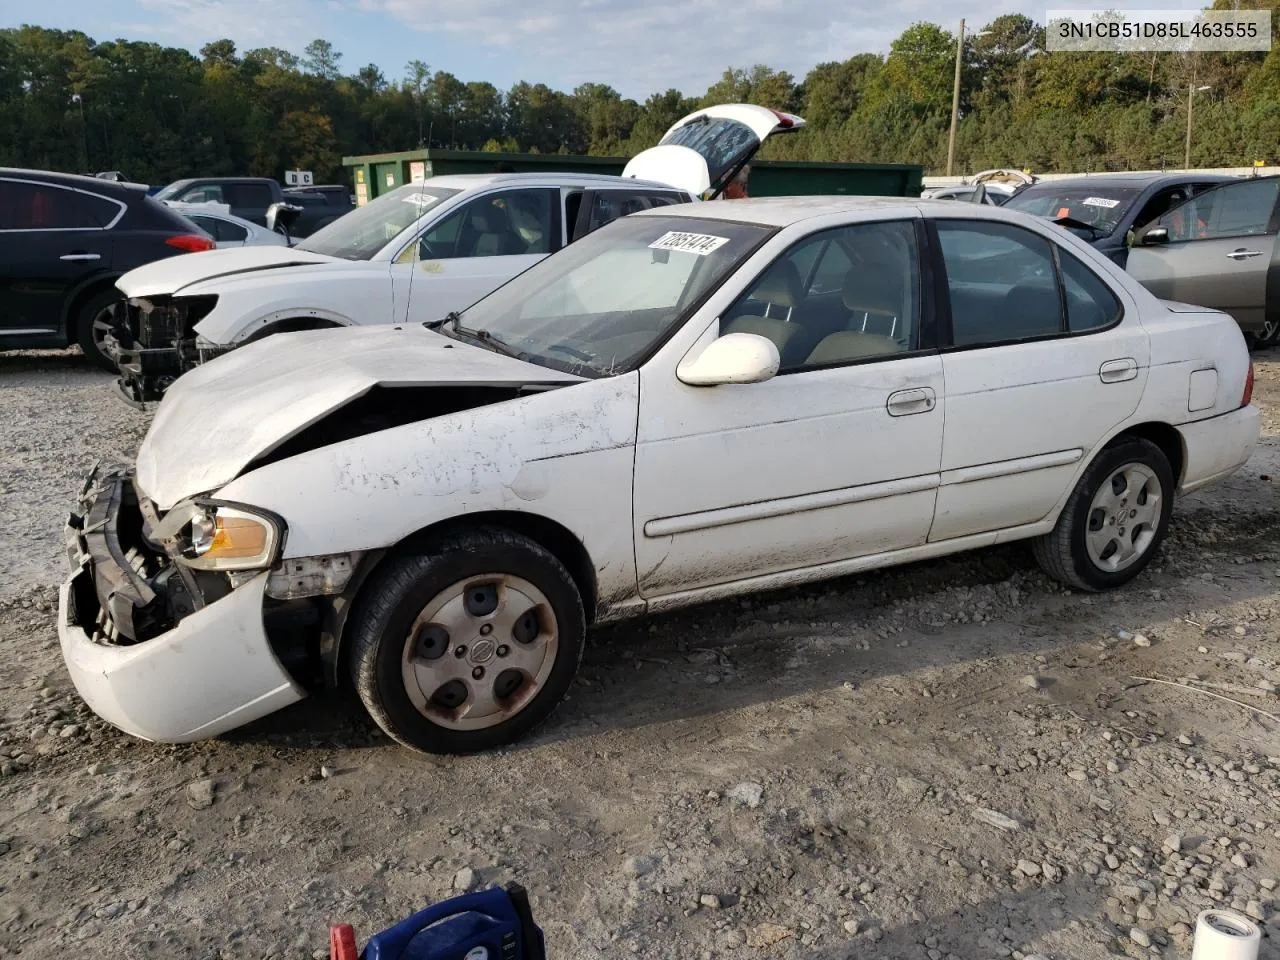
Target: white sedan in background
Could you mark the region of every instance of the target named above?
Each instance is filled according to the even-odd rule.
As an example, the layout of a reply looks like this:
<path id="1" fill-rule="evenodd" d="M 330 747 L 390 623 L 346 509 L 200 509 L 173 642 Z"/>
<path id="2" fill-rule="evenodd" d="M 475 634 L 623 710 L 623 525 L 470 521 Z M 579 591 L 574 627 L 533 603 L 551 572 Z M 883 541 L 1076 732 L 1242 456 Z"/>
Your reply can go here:
<path id="1" fill-rule="evenodd" d="M 215 247 L 219 249 L 264 246 L 284 247 L 289 245 L 286 237 L 280 233 L 231 214 L 229 205 L 213 203 L 187 203 L 167 201 L 167 205 L 195 224 L 215 241 Z"/>
<path id="2" fill-rule="evenodd" d="M 535 263 L 616 218 L 648 207 L 714 198 L 770 136 L 798 131 L 805 125 L 801 118 L 748 104 L 728 104 L 699 110 L 672 125 L 659 144 L 630 159 L 621 176 L 558 172 L 445 175 L 395 188 L 286 249 L 215 251 L 177 267 L 151 264 L 129 272 L 116 282 L 128 302 L 103 347 L 120 369 L 119 396 L 134 405 L 159 400 L 174 378 L 211 357 L 275 333 L 340 326 L 431 321 L 468 306 Z"/>
<path id="3" fill-rule="evenodd" d="M 546 717 L 570 687 L 589 625 L 1021 539 L 1048 573 L 1081 591 L 1120 587 L 1147 567 L 1168 531 L 1174 498 L 1229 475 L 1247 461 L 1260 433 L 1248 350 L 1236 322 L 1219 312 L 1160 301 L 1091 246 L 1051 223 L 996 207 L 924 200 L 808 197 L 657 208 L 618 220 L 551 256 L 448 321 L 287 334 L 223 355 L 185 375 L 166 394 L 134 465 L 94 473 L 66 530 L 73 574 L 61 589 L 58 627 L 65 660 L 78 691 L 98 714 L 132 735 L 161 742 L 211 738 L 349 677 L 373 719 L 396 741 L 426 752 L 468 752 L 507 744 Z"/>

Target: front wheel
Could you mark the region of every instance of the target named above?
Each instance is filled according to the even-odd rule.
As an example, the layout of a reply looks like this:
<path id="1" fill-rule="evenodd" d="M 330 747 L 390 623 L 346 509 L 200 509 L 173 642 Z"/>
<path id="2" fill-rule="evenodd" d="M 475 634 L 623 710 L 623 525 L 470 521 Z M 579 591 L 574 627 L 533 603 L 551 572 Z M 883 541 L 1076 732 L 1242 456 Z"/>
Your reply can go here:
<path id="1" fill-rule="evenodd" d="M 122 299 L 120 294 L 114 289 L 108 289 L 95 294 L 81 306 L 75 318 L 75 328 L 78 342 L 86 358 L 99 368 L 116 373 L 117 366 L 105 352 L 104 343 L 106 334 L 112 331 L 113 325 L 111 313 L 114 305 Z"/>
<path id="2" fill-rule="evenodd" d="M 1166 455 L 1154 444 L 1141 438 L 1128 438 L 1104 449 L 1084 473 L 1067 502 L 1052 532 L 1032 542 L 1035 557 L 1044 571 L 1069 586 L 1090 592 L 1117 587 L 1131 581 L 1148 565 L 1165 537 L 1171 513 L 1175 481 Z"/>
<path id="3" fill-rule="evenodd" d="M 354 613 L 351 673 L 357 692 L 373 720 L 398 743 L 428 753 L 469 753 L 495 748 L 521 737 L 549 715 L 568 690 L 582 656 L 585 625 L 582 599 L 571 576 L 553 555 L 529 539 L 501 530 L 485 529 L 440 539 L 425 551 L 389 560 Z"/>

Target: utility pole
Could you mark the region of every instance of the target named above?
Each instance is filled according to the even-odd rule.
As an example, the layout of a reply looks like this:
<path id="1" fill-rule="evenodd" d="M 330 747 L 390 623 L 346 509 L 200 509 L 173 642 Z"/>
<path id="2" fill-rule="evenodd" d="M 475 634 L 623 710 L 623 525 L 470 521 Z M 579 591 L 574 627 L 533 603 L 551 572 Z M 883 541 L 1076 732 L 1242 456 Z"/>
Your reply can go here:
<path id="1" fill-rule="evenodd" d="M 965 21 L 961 18 L 959 28 L 959 33 L 957 42 L 952 105 L 946 172 L 947 177 L 952 175 L 953 164 L 960 95 L 961 74 L 965 27 Z"/>
<path id="2" fill-rule="evenodd" d="M 1191 170 L 1191 152 L 1192 130 L 1193 104 L 1195 93 L 1211 90 L 1211 86 L 1207 85 L 1196 87 L 1193 79 L 1189 85 L 1188 90 L 1187 122 L 1185 145 L 1184 170 Z"/>
<path id="3" fill-rule="evenodd" d="M 1191 166 L 1191 150 L 1192 128 L 1193 104 L 1195 89 L 1193 79 L 1188 88 L 1187 122 L 1185 142 L 1185 148 L 1184 169 L 1189 170 Z"/>

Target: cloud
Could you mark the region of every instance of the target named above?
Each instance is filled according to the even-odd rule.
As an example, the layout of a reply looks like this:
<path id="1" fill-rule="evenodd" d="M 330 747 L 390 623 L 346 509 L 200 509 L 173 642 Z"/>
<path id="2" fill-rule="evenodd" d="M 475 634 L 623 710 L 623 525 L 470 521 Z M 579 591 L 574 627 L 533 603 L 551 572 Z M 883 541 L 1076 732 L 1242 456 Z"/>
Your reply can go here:
<path id="1" fill-rule="evenodd" d="M 138 13 L 127 26 L 130 36 L 153 38 L 195 49 L 211 40 L 233 35 L 242 50 L 265 46 L 277 46 L 293 50 L 317 35 L 315 5 L 302 0 L 270 0 L 269 7 L 260 0 L 134 0 Z"/>
<path id="2" fill-rule="evenodd" d="M 507 0 L 349 0 L 367 14 L 382 14 L 425 34 L 441 34 L 482 47 L 498 48 L 519 58 L 530 77 L 567 88 L 586 81 L 607 81 L 625 94 L 639 97 L 673 87 L 695 95 L 717 80 L 724 69 L 763 63 L 801 76 L 816 63 L 870 50 L 882 51 L 913 20 L 959 19 L 968 9 L 960 0 L 914 0 L 852 9 L 846 0 L 738 0 L 646 0 L 543 0 L 535 5 Z"/>

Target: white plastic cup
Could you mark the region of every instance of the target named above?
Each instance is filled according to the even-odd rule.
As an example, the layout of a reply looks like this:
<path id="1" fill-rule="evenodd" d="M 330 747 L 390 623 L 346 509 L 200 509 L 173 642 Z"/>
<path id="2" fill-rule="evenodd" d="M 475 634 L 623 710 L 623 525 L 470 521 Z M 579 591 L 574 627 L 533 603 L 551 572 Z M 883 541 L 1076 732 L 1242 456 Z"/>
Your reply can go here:
<path id="1" fill-rule="evenodd" d="M 1238 913 L 1222 910 L 1206 910 L 1199 915 L 1196 922 L 1192 960 L 1257 960 L 1260 946 L 1261 930 L 1255 923 Z"/>

